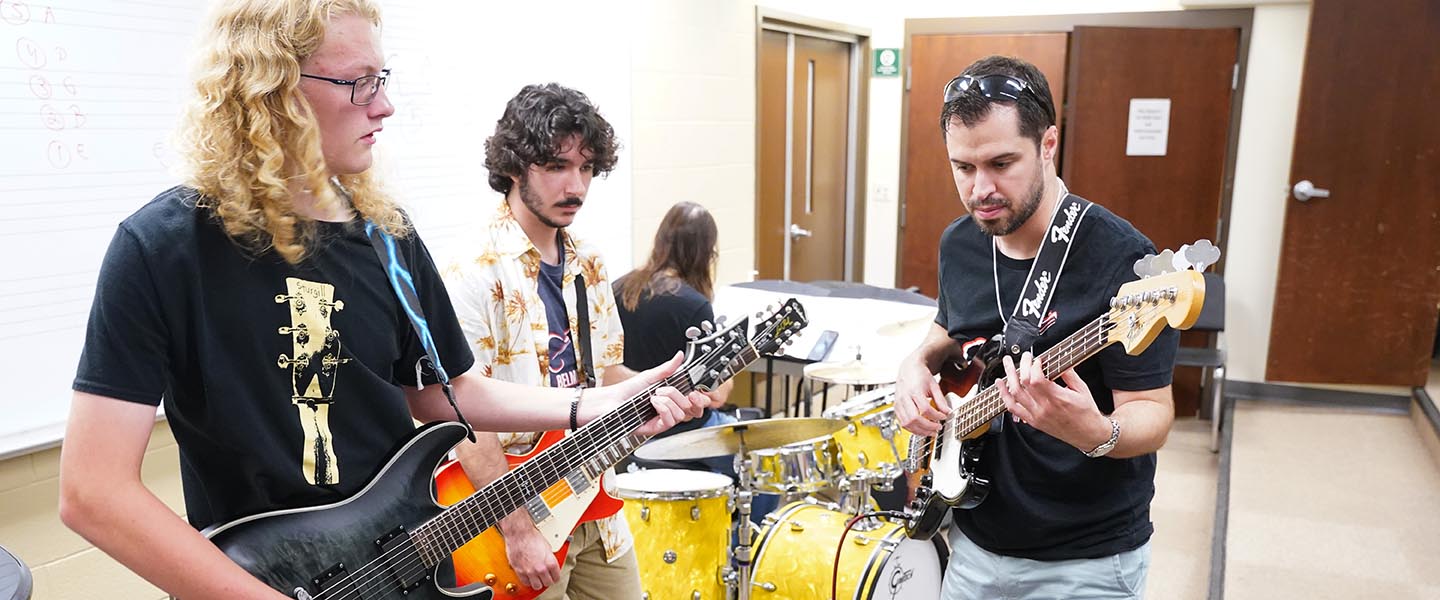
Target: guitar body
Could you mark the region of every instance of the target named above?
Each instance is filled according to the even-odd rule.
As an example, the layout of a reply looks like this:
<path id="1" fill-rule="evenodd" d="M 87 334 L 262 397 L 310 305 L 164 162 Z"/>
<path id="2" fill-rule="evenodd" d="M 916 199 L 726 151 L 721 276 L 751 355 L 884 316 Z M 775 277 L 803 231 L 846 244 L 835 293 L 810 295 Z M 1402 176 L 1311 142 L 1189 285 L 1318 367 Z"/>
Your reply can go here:
<path id="1" fill-rule="evenodd" d="M 298 600 L 386 600 L 472 597 L 490 600 L 495 592 L 482 581 L 447 590 L 435 584 L 436 569 L 464 546 L 488 532 L 495 543 L 478 549 L 491 565 L 507 565 L 495 524 L 522 506 L 535 516 L 559 557 L 564 557 L 564 540 L 580 521 L 615 514 L 624 503 L 602 492 L 604 475 L 650 436 L 636 432 L 654 415 L 653 389 L 629 398 L 569 436 L 557 433 L 544 435 L 530 454 L 520 457 L 508 472 L 472 495 L 458 489 L 474 489 L 458 466 L 439 483 L 435 478 L 442 459 L 468 433 L 465 424 L 438 421 L 418 428 L 358 492 L 336 503 L 260 513 L 207 529 L 203 533 L 235 563 L 276 590 Z M 755 328 L 755 338 L 747 338 L 749 318 L 741 318 L 707 337 L 687 344 L 687 362 L 660 383 L 684 392 L 712 390 L 760 356 L 776 352 L 808 323 L 800 303 L 791 298 Z M 432 490 L 444 485 L 451 506 L 442 508 Z M 520 591 L 517 581 L 508 598 Z"/>
<path id="2" fill-rule="evenodd" d="M 423 541 L 412 539 L 408 532 L 443 512 L 430 493 L 430 475 L 449 450 L 466 435 L 465 426 L 452 422 L 438 422 L 421 427 L 357 494 L 334 504 L 261 513 L 208 529 L 203 533 L 234 562 L 275 589 L 299 600 L 309 599 L 328 589 L 325 598 L 361 598 L 372 600 L 415 598 L 426 600 L 459 597 L 491 598 L 490 589 L 480 586 L 442 591 L 434 584 L 434 562 L 425 558 Z"/>
<path id="3" fill-rule="evenodd" d="M 597 480 L 590 480 L 581 469 L 558 482 L 530 502 L 543 501 L 546 513 L 535 520 L 536 526 L 549 543 L 557 563 L 563 564 L 568 550 L 568 538 L 579 524 L 604 518 L 616 514 L 623 506 L 623 501 L 610 495 Z M 530 600 L 544 591 L 531 588 L 522 582 L 509 563 L 503 538 L 497 527 L 491 527 L 478 537 L 465 544 L 453 554 L 456 579 L 459 585 L 482 583 L 492 588 L 497 600 Z M 435 477 L 437 499 L 442 506 L 449 506 L 468 497 L 476 491 L 458 461 L 451 461 L 440 468 Z M 505 454 L 512 470 L 564 438 L 564 431 L 550 431 L 542 434 L 531 451 L 522 455 Z M 576 485 L 576 477 L 585 478 L 586 484 Z"/>
<path id="4" fill-rule="evenodd" d="M 914 516 L 906 526 L 907 535 L 913 539 L 931 539 L 937 532 L 949 507 L 968 509 L 979 505 L 989 492 L 989 481 L 975 476 L 984 446 L 984 436 L 991 430 L 988 422 L 969 432 L 962 432 L 956 440 L 945 434 L 927 438 L 923 444 L 925 457 L 920 463 L 929 472 L 923 476 L 911 506 Z M 956 364 L 947 364 L 941 371 L 939 384 L 953 410 L 959 413 L 983 388 L 980 382 L 994 376 L 994 367 L 988 365 L 981 358 L 986 352 L 980 351 L 963 370 Z"/>

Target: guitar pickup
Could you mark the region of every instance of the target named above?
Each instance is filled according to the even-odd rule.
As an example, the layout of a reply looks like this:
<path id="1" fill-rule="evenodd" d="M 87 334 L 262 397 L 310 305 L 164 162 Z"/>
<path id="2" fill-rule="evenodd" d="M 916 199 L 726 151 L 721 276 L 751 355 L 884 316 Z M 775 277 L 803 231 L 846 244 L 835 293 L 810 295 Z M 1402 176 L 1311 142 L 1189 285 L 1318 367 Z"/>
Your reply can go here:
<path id="1" fill-rule="evenodd" d="M 580 470 L 576 470 L 567 475 L 566 480 L 575 495 L 580 495 L 585 493 L 591 485 L 589 480 Z"/>
<path id="2" fill-rule="evenodd" d="M 419 573 L 415 573 L 413 569 L 398 569 L 401 565 L 409 562 L 402 560 L 385 560 L 386 570 L 402 595 L 407 595 L 412 591 L 431 580 L 431 570 L 421 568 Z M 407 553 L 418 554 L 418 550 L 412 542 L 409 534 L 402 526 L 390 531 L 374 542 L 379 549 L 381 556 L 396 556 L 395 550 L 400 549 L 399 556 L 403 556 Z"/>
<path id="3" fill-rule="evenodd" d="M 551 513 L 548 507 L 540 496 L 536 495 L 527 500 L 525 504 L 527 510 L 535 523 L 539 523 L 549 518 Z"/>

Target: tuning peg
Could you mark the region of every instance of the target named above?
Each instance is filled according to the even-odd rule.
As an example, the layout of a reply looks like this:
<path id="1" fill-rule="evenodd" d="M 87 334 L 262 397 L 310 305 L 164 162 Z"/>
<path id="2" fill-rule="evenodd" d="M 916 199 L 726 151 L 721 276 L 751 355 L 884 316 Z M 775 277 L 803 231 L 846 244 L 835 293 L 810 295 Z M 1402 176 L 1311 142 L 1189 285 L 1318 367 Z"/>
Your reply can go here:
<path id="1" fill-rule="evenodd" d="M 1148 254 L 1134 262 L 1133 271 L 1138 277 L 1147 278 L 1153 276 L 1151 271 L 1150 262 L 1154 259 L 1154 254 Z"/>
<path id="2" fill-rule="evenodd" d="M 702 321 L 701 326 L 704 331 L 708 334 L 714 332 L 715 328 L 714 324 L 707 320 L 706 321 Z"/>
<path id="3" fill-rule="evenodd" d="M 721 315 L 716 318 L 716 324 L 723 328 L 728 319 L 727 315 Z"/>
<path id="4" fill-rule="evenodd" d="M 1183 246 L 1181 252 L 1190 265 L 1197 271 L 1203 272 L 1205 268 L 1218 262 L 1222 252 L 1208 239 L 1200 239 L 1195 244 Z"/>
<path id="5" fill-rule="evenodd" d="M 706 353 L 710 352 L 711 348 L 708 344 L 704 344 L 706 345 L 701 345 L 699 349 L 702 353 Z"/>
<path id="6" fill-rule="evenodd" d="M 697 327 L 691 326 L 686 329 L 685 332 L 686 337 L 691 340 L 694 340 L 700 337 L 701 332 Z"/>
<path id="7" fill-rule="evenodd" d="M 1179 270 L 1176 268 L 1174 251 L 1168 249 L 1161 252 L 1152 260 L 1151 264 L 1154 269 L 1158 271 L 1157 275 L 1161 275 Z"/>

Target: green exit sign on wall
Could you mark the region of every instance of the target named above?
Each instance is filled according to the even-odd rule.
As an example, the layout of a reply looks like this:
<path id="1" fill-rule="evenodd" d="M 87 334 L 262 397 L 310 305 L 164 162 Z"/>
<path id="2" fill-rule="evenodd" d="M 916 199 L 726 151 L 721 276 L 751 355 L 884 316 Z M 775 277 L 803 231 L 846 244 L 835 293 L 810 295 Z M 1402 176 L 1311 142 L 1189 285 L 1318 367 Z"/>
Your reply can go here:
<path id="1" fill-rule="evenodd" d="M 873 50 L 873 76 L 878 77 L 895 77 L 899 75 L 900 65 L 900 49 L 896 48 L 879 48 Z"/>

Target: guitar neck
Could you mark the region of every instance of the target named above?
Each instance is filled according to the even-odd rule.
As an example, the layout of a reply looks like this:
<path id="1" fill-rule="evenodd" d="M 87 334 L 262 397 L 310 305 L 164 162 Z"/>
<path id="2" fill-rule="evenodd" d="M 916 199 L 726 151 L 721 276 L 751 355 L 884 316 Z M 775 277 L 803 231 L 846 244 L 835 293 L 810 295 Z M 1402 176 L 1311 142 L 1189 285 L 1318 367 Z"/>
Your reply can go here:
<path id="1" fill-rule="evenodd" d="M 1111 343 L 1109 333 L 1116 325 L 1108 313 L 1095 319 L 1038 356 L 1042 364 L 1046 378 L 1053 380 L 1059 378 L 1062 373 L 1078 365 Z M 980 391 L 971 401 L 961 405 L 956 415 L 947 421 L 945 428 L 950 436 L 962 438 L 1004 413 L 1006 409 L 999 392 L 1000 381 Z"/>
<path id="2" fill-rule="evenodd" d="M 686 365 L 664 380 L 625 402 L 619 407 L 592 421 L 464 500 L 455 504 L 411 534 L 431 543 L 424 544 L 438 559 L 448 555 L 501 520 L 505 516 L 556 485 L 566 485 L 569 477 L 582 471 L 589 481 L 594 481 L 650 438 L 635 431 L 657 414 L 651 400 L 657 387 L 672 386 L 684 395 L 696 390 L 695 381 L 703 380 L 702 375 L 716 367 L 701 360 L 695 365 Z M 746 366 L 759 356 L 752 347 L 741 351 L 736 362 Z"/>

